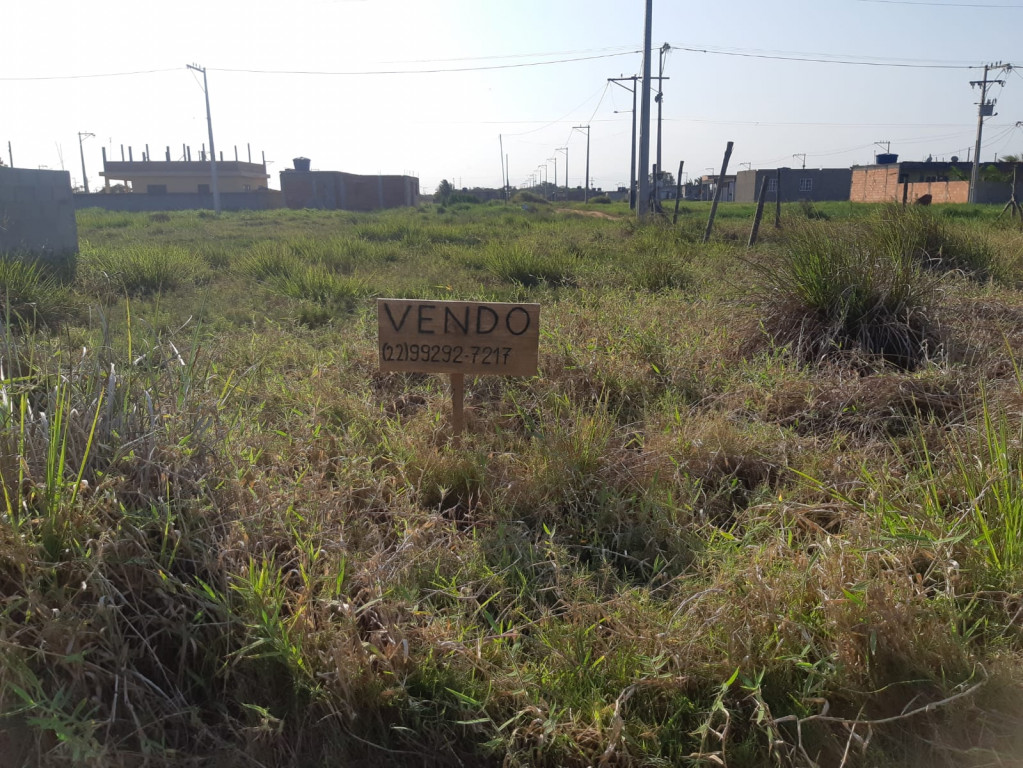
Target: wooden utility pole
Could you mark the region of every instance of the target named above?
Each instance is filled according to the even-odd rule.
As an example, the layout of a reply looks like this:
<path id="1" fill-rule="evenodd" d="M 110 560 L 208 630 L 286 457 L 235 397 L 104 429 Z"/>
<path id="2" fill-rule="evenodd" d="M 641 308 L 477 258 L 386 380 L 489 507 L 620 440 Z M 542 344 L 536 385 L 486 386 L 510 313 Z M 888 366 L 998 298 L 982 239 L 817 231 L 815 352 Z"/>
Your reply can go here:
<path id="1" fill-rule="evenodd" d="M 760 225 L 764 208 L 768 180 L 765 174 L 762 180 L 758 198 L 755 216 L 748 243 L 748 247 L 754 246 L 757 240 Z"/>
<path id="2" fill-rule="evenodd" d="M 650 138 L 649 134 L 650 116 L 651 53 L 653 0 L 646 0 L 645 11 L 642 84 L 641 89 L 641 102 L 638 174 L 639 184 L 639 199 L 637 205 L 637 216 L 640 221 L 645 221 L 649 207 L 649 192 Z"/>
<path id="3" fill-rule="evenodd" d="M 718 204 L 721 196 L 723 185 L 722 181 L 727 172 L 727 168 L 733 148 L 733 141 L 728 141 L 717 182 L 711 210 L 703 239 L 704 244 L 709 241 L 711 234 Z"/>

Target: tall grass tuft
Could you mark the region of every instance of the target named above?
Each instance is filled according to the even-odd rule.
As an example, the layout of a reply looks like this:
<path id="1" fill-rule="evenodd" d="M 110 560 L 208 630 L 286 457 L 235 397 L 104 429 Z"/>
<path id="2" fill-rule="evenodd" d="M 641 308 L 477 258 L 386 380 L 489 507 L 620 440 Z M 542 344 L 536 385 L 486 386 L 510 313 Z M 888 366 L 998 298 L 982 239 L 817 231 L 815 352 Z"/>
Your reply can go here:
<path id="1" fill-rule="evenodd" d="M 874 249 L 866 239 L 813 222 L 800 226 L 789 239 L 787 248 L 773 263 L 755 263 L 766 279 L 767 291 L 761 296 L 763 328 L 777 343 L 790 346 L 801 361 L 816 362 L 843 352 L 863 352 L 904 368 L 914 368 L 938 342 L 933 315 L 936 298 L 936 279 L 924 271 L 918 260 L 904 250 Z"/>
<path id="2" fill-rule="evenodd" d="M 486 269 L 501 280 L 516 283 L 528 287 L 534 287 L 544 283 L 552 285 L 571 285 L 579 266 L 576 257 L 555 246 L 539 246 L 535 241 L 531 243 L 492 243 L 485 248 L 483 259 Z"/>
<path id="3" fill-rule="evenodd" d="M 53 328 L 71 315 L 73 302 L 70 289 L 59 281 L 55 275 L 44 266 L 35 261 L 12 256 L 0 258 L 0 323 L 6 326 L 23 329 L 46 327 Z"/>
<path id="4" fill-rule="evenodd" d="M 208 267 L 199 254 L 183 247 L 137 242 L 128 245 L 105 248 L 84 244 L 81 250 L 80 273 L 84 282 L 99 291 L 114 292 L 120 295 L 139 296 L 171 291 L 195 282 L 207 271 Z"/>
<path id="5" fill-rule="evenodd" d="M 869 222 L 867 241 L 871 250 L 888 255 L 892 259 L 905 258 L 912 259 L 926 269 L 938 272 L 959 272 L 976 280 L 985 280 L 993 276 L 995 261 L 994 253 L 987 242 L 969 234 L 962 227 L 955 227 L 927 206 L 903 206 L 892 204 L 880 207 Z"/>

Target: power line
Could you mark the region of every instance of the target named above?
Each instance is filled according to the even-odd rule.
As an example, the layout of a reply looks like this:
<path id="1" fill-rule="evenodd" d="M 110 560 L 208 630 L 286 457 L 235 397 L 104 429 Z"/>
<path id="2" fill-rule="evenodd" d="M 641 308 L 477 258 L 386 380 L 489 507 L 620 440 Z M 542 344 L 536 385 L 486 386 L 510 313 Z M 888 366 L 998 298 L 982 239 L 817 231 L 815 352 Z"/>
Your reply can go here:
<path id="1" fill-rule="evenodd" d="M 42 76 L 32 76 L 0 77 L 0 81 L 32 81 L 67 80 L 131 76 L 180 71 L 178 67 L 170 68 L 107 73 L 101 73 L 66 75 Z"/>
<path id="2" fill-rule="evenodd" d="M 243 69 L 239 68 L 210 68 L 211 71 L 230 73 L 284 75 L 351 76 L 410 75 L 483 71 L 524 68 L 610 58 L 640 53 L 640 50 L 634 49 L 620 52 L 558 59 L 554 60 L 483 66 L 424 69 L 369 70 L 355 71 L 286 70 Z"/>
<path id="3" fill-rule="evenodd" d="M 434 68 L 428 69 L 359 70 L 345 71 L 293 70 L 273 70 L 238 68 L 221 68 L 209 67 L 208 70 L 216 72 L 279 75 L 342 76 L 364 76 L 430 74 L 497 70 L 534 67 L 610 58 L 641 53 L 637 48 L 615 52 L 539 61 L 466 67 Z M 157 69 L 117 72 L 65 75 L 0 77 L 0 81 L 32 81 L 65 80 L 118 77 L 152 74 L 178 71 L 178 67 Z M 553 55 L 558 54 L 514 54 L 505 56 L 481 57 L 462 59 L 452 59 L 449 61 L 495 59 Z"/>
<path id="4" fill-rule="evenodd" d="M 805 54 L 795 53 L 786 55 L 756 52 L 749 50 L 734 49 L 730 50 L 710 48 L 701 48 L 673 44 L 672 48 L 689 52 L 716 55 L 773 60 L 814 63 L 880 67 L 885 67 L 919 69 L 980 69 L 981 65 L 974 65 L 943 63 L 923 63 L 845 58 L 824 58 L 825 54 Z"/>
<path id="5" fill-rule="evenodd" d="M 962 3 L 953 3 L 931 2 L 924 0 L 855 0 L 858 2 L 865 2 L 881 4 L 910 5 L 933 7 L 966 8 L 993 9 L 1023 9 L 1023 5 L 1015 4 L 992 4 L 984 3 L 980 4 Z"/>

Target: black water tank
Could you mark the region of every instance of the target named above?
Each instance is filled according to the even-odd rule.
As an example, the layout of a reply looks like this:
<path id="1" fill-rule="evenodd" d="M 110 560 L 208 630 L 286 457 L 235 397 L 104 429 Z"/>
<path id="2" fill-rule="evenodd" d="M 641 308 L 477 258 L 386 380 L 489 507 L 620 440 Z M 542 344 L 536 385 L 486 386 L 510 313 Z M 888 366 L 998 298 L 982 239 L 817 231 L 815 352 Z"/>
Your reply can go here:
<path id="1" fill-rule="evenodd" d="M 294 169 L 297 171 L 303 171 L 308 172 L 310 169 L 310 164 L 311 162 L 309 158 L 302 157 L 293 158 Z"/>

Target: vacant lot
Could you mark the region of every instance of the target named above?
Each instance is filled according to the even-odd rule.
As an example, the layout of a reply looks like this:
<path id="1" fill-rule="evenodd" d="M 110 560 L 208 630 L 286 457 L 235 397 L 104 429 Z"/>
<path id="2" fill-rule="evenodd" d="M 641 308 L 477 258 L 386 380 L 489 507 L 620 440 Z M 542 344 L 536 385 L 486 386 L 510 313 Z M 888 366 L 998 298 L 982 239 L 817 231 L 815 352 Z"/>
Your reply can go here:
<path id="1" fill-rule="evenodd" d="M 70 286 L 17 262 L 1 263 L 0 418 L 0 765 L 60 765 L 929 766 L 1018 765 L 1023 746 L 1023 237 L 1016 223 L 979 208 L 786 207 L 779 230 L 767 216 L 758 247 L 745 248 L 753 206 L 723 205 L 712 242 L 701 245 L 707 207 L 685 204 L 678 224 L 637 225 L 620 206 L 598 206 L 613 219 L 518 205 L 458 206 L 366 215 L 324 212 L 128 214 L 80 212 L 81 255 Z M 479 378 L 466 384 L 467 434 L 459 446 L 449 441 L 449 397 L 443 377 L 378 372 L 375 296 L 540 302 L 540 374 L 533 378 Z"/>

